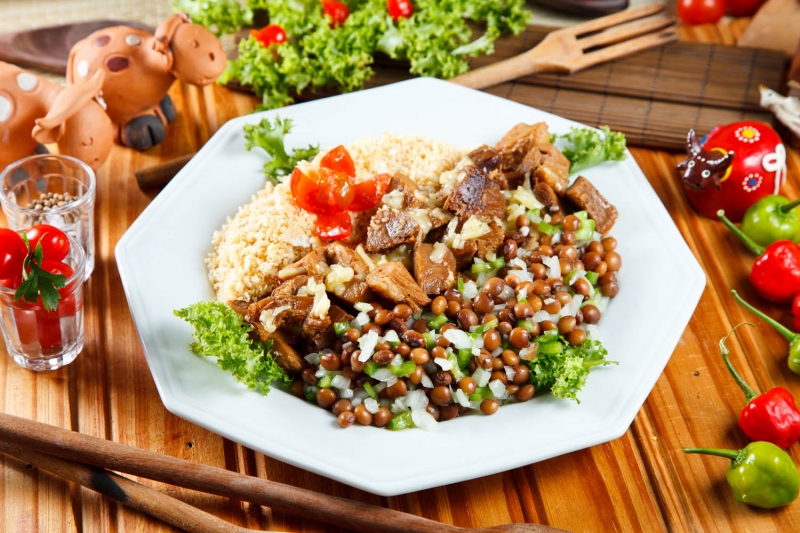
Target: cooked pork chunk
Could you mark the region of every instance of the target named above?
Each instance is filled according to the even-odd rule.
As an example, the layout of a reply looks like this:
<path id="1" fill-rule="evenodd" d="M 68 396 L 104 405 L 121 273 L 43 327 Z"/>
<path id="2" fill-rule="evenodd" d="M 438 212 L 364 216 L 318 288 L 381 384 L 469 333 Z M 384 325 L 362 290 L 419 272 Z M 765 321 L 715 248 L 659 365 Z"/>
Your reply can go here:
<path id="1" fill-rule="evenodd" d="M 559 210 L 560 206 L 559 199 L 552 187 L 546 183 L 540 182 L 533 187 L 533 192 L 535 196 L 547 209 L 551 213 Z"/>
<path id="2" fill-rule="evenodd" d="M 590 181 L 580 175 L 575 182 L 567 189 L 566 196 L 578 209 L 587 211 L 589 217 L 595 221 L 595 228 L 599 233 L 603 234 L 610 230 L 617 218 L 618 214 L 617 209 L 605 199 L 593 185 Z"/>
<path id="3" fill-rule="evenodd" d="M 538 147 L 550 143 L 550 136 L 547 125 L 543 122 L 530 125 L 522 123 L 518 124 L 508 131 L 500 141 L 495 145 L 495 149 L 500 153 L 502 162 L 501 169 L 506 172 L 516 172 L 523 159 L 532 148 Z"/>
<path id="4" fill-rule="evenodd" d="M 447 249 L 441 261 L 437 262 L 432 261 L 430 257 L 434 247 L 432 244 L 418 243 L 414 246 L 414 275 L 418 284 L 424 293 L 431 296 L 440 294 L 446 290 L 455 286 L 456 282 L 456 260 L 455 256 L 451 250 Z"/>
<path id="5" fill-rule="evenodd" d="M 480 237 L 476 240 L 477 250 L 476 255 L 480 258 L 485 260 L 487 253 L 493 253 L 497 254 L 504 242 L 505 238 L 505 231 L 503 227 L 495 221 L 489 222 L 490 232 Z"/>
<path id="6" fill-rule="evenodd" d="M 365 248 L 369 253 L 383 253 L 402 244 L 413 242 L 419 233 L 420 227 L 416 220 L 401 212 L 386 208 L 379 211 L 373 218 L 369 226 Z"/>
<path id="7" fill-rule="evenodd" d="M 299 275 L 291 278 L 277 286 L 273 291 L 270 296 L 274 298 L 279 298 L 292 296 L 296 296 L 299 289 L 307 285 L 309 277 L 305 275 Z M 314 277 L 317 282 L 321 282 L 323 276 Z"/>
<path id="8" fill-rule="evenodd" d="M 326 247 L 321 247 L 314 250 L 296 262 L 287 266 L 279 271 L 278 276 L 280 280 L 286 280 L 302 274 L 313 276 L 326 274 L 329 269 L 326 256 Z"/>
<path id="9" fill-rule="evenodd" d="M 537 182 L 543 182 L 548 184 L 559 197 L 563 196 L 567 188 L 570 164 L 569 160 L 554 146 L 548 143 L 539 147 L 542 154 L 542 158 L 538 167 L 534 172 Z"/>
<path id="10" fill-rule="evenodd" d="M 403 174 L 398 172 L 394 174 L 387 189 L 387 195 L 398 190 L 403 196 L 403 208 L 416 208 L 424 204 L 418 197 L 419 189 L 416 184 Z"/>
<path id="11" fill-rule="evenodd" d="M 473 161 L 475 165 L 487 174 L 501 167 L 502 159 L 500 153 L 493 148 L 486 145 L 482 145 L 468 154 L 468 157 Z"/>
<path id="12" fill-rule="evenodd" d="M 474 166 L 465 168 L 465 176 L 445 199 L 444 208 L 466 218 L 473 215 L 487 219 L 495 217 L 503 218 L 506 214 L 506 200 L 498 185 L 494 182 L 488 179 L 480 169 Z"/>
<path id="13" fill-rule="evenodd" d="M 289 343 L 289 336 L 284 332 L 279 330 L 272 333 L 270 337 L 272 344 L 271 353 L 276 363 L 289 373 L 294 374 L 300 373 L 308 364 L 296 349 Z"/>
<path id="14" fill-rule="evenodd" d="M 376 267 L 367 277 L 367 282 L 370 288 L 380 297 L 396 303 L 405 302 L 416 312 L 420 311 L 420 307 L 429 304 L 431 300 L 422 290 L 402 263 L 398 262 L 389 262 Z"/>
<path id="15" fill-rule="evenodd" d="M 462 248 L 452 249 L 456 260 L 457 270 L 462 271 L 468 269 L 472 263 L 474 257 L 477 252 L 478 248 L 476 241 L 471 240 L 464 242 Z"/>

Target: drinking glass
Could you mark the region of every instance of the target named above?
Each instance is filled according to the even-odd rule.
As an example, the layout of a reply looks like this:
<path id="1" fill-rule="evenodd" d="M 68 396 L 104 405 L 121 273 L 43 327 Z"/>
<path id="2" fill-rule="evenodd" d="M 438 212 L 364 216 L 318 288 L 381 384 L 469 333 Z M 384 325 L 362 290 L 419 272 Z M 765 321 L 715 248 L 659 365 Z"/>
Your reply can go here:
<path id="1" fill-rule="evenodd" d="M 91 168 L 79 160 L 68 156 L 53 154 L 29 156 L 9 165 L 0 175 L 0 204 L 11 229 L 18 231 L 26 230 L 37 224 L 48 224 L 58 228 L 71 237 L 83 248 L 86 256 L 84 274 L 87 280 L 94 267 L 94 208 L 96 185 L 96 178 Z"/>
<path id="2" fill-rule="evenodd" d="M 7 351 L 14 361 L 23 367 L 36 371 L 57 369 L 73 361 L 82 350 L 84 341 L 83 287 L 85 279 L 86 256 L 81 246 L 72 236 L 68 236 L 70 244 L 70 250 L 63 262 L 70 266 L 75 272 L 66 279 L 65 287 L 59 290 L 61 297 L 55 310 L 45 311 L 40 297 L 34 304 L 23 299 L 15 300 L 15 289 L 0 284 L 0 327 Z"/>

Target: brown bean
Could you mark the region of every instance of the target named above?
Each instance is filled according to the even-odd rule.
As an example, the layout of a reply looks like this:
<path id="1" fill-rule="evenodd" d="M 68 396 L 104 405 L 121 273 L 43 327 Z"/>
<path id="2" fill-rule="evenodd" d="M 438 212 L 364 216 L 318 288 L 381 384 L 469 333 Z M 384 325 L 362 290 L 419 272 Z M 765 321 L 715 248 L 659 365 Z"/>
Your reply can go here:
<path id="1" fill-rule="evenodd" d="M 389 398 L 396 398 L 401 397 L 406 395 L 408 390 L 406 383 L 403 379 L 399 379 L 396 383 L 391 386 L 385 388 L 386 393 Z"/>
<path id="2" fill-rule="evenodd" d="M 517 229 L 520 229 L 524 227 L 530 226 L 531 223 L 529 218 L 525 215 L 524 214 L 522 215 L 518 215 L 515 222 Z"/>
<path id="3" fill-rule="evenodd" d="M 425 411 L 432 415 L 436 421 L 440 420 L 439 419 L 440 414 L 439 412 L 439 408 L 436 406 L 429 404 L 425 407 Z"/>
<path id="4" fill-rule="evenodd" d="M 371 425 L 373 420 L 373 415 L 367 409 L 363 403 L 362 403 L 354 408 L 353 412 L 355 416 L 358 423 L 362 425 L 367 426 Z"/>
<path id="5" fill-rule="evenodd" d="M 492 355 L 482 353 L 472 359 L 476 360 L 477 365 L 484 369 L 488 369 L 492 368 L 493 360 Z"/>
<path id="6" fill-rule="evenodd" d="M 423 365 L 430 360 L 430 354 L 426 348 L 420 347 L 412 350 L 409 357 L 413 361 L 418 365 Z"/>
<path id="7" fill-rule="evenodd" d="M 534 314 L 542 309 L 543 305 L 543 300 L 537 296 L 533 296 L 528 299 L 528 305 L 530 305 Z"/>
<path id="8" fill-rule="evenodd" d="M 559 314 L 562 308 L 562 304 L 558 300 L 554 300 L 553 302 L 543 304 L 543 310 L 551 314 Z"/>
<path id="9" fill-rule="evenodd" d="M 561 242 L 566 245 L 573 245 L 577 242 L 577 237 L 573 231 L 566 231 L 562 231 Z"/>
<path id="10" fill-rule="evenodd" d="M 513 259 L 517 256 L 518 246 L 514 240 L 509 239 L 504 242 L 502 249 L 502 254 L 505 260 L 509 261 Z"/>
<path id="11" fill-rule="evenodd" d="M 436 358 L 443 358 L 441 359 L 447 358 L 447 354 L 446 349 L 442 347 L 437 345 L 432 348 L 430 352 L 430 357 L 435 359 Z"/>
<path id="12" fill-rule="evenodd" d="M 445 386 L 449 385 L 452 381 L 452 375 L 448 372 L 439 370 L 433 376 L 433 382 L 438 386 Z"/>
<path id="13" fill-rule="evenodd" d="M 590 270 L 594 270 L 602 261 L 602 257 L 600 253 L 596 252 L 588 252 L 583 255 L 582 260 L 584 264 L 585 269 Z"/>
<path id="14" fill-rule="evenodd" d="M 592 269 L 600 278 L 608 272 L 608 267 L 606 262 L 605 261 L 601 261 L 594 269 Z"/>
<path id="15" fill-rule="evenodd" d="M 615 272 L 621 269 L 621 258 L 620 254 L 615 251 L 611 251 L 606 254 L 604 259 L 608 267 L 608 271 Z"/>
<path id="16" fill-rule="evenodd" d="M 361 350 L 357 350 L 351 355 L 350 365 L 353 371 L 358 372 L 362 372 L 365 366 L 365 362 L 360 362 L 359 357 L 361 354 Z"/>
<path id="17" fill-rule="evenodd" d="M 504 350 L 501 355 L 503 362 L 507 365 L 511 366 L 515 366 L 519 364 L 520 358 L 518 354 L 511 350 Z"/>
<path id="18" fill-rule="evenodd" d="M 586 334 L 584 330 L 578 328 L 574 328 L 569 334 L 567 338 L 570 345 L 576 346 L 581 345 L 586 339 Z"/>
<path id="19" fill-rule="evenodd" d="M 375 323 L 379 325 L 385 325 L 389 323 L 394 317 L 393 313 L 390 310 L 382 309 L 376 313 L 374 320 Z"/>
<path id="20" fill-rule="evenodd" d="M 493 310 L 494 303 L 494 299 L 486 292 L 482 291 L 477 294 L 473 300 L 473 308 L 476 312 L 484 314 L 489 313 Z"/>
<path id="21" fill-rule="evenodd" d="M 565 335 L 574 330 L 576 326 L 576 320 L 574 316 L 565 316 L 560 318 L 557 324 L 558 328 L 560 334 Z"/>
<path id="22" fill-rule="evenodd" d="M 497 277 L 493 277 L 486 281 L 484 285 L 482 290 L 486 292 L 490 295 L 495 298 L 500 295 L 503 291 L 505 287 L 505 282 L 501 278 Z"/>
<path id="23" fill-rule="evenodd" d="M 508 377 L 505 371 L 503 370 L 494 370 L 491 375 L 490 381 L 499 380 L 504 384 L 508 385 Z"/>
<path id="24" fill-rule="evenodd" d="M 458 416 L 458 406 L 455 404 L 449 403 L 451 404 L 442 405 L 438 406 L 439 412 L 439 421 L 445 421 L 453 419 Z"/>
<path id="25" fill-rule="evenodd" d="M 604 256 L 605 252 L 605 251 L 601 243 L 597 241 L 593 241 L 588 244 L 587 249 L 590 251 L 599 253 Z"/>
<path id="26" fill-rule="evenodd" d="M 411 352 L 411 347 L 407 343 L 401 342 L 394 347 L 394 352 L 403 357 L 408 357 Z"/>
<path id="27" fill-rule="evenodd" d="M 389 408 L 381 406 L 376 413 L 373 414 L 373 423 L 378 427 L 383 427 L 387 425 L 392 419 L 392 414 Z"/>
<path id="28" fill-rule="evenodd" d="M 447 299 L 443 296 L 438 296 L 431 302 L 430 309 L 433 314 L 438 315 L 444 313 L 447 307 Z"/>
<path id="29" fill-rule="evenodd" d="M 306 368 L 301 372 L 301 376 L 304 381 L 312 386 L 317 384 L 318 379 L 315 375 L 315 371 L 310 368 Z"/>
<path id="30" fill-rule="evenodd" d="M 419 385 L 421 383 L 423 375 L 425 374 L 424 367 L 417 365 L 412 373 L 408 375 L 408 380 L 415 385 Z"/>
<path id="31" fill-rule="evenodd" d="M 547 276 L 547 269 L 545 265 L 540 263 L 535 263 L 531 266 L 530 270 L 533 275 L 535 280 L 544 280 Z"/>
<path id="32" fill-rule="evenodd" d="M 458 385 L 461 390 L 468 396 L 474 393 L 477 387 L 476 381 L 472 377 L 465 376 L 459 381 Z"/>
<path id="33" fill-rule="evenodd" d="M 538 246 L 538 252 L 545 256 L 550 257 L 551 257 L 555 254 L 554 249 L 550 246 L 545 244 Z M 542 238 L 540 238 L 540 243 L 542 242 Z M 548 237 L 547 235 L 548 239 L 549 241 L 549 235 Z"/>
<path id="34" fill-rule="evenodd" d="M 515 348 L 520 349 L 524 348 L 528 346 L 530 341 L 529 334 L 526 330 L 520 327 L 517 327 L 512 330 L 508 337 L 509 344 Z"/>
<path id="35" fill-rule="evenodd" d="M 461 302 L 462 298 L 462 294 L 456 289 L 452 288 L 446 291 L 444 295 L 448 302 L 453 301 Z"/>
<path id="36" fill-rule="evenodd" d="M 576 293 L 585 296 L 589 295 L 592 287 L 590 282 L 586 278 L 581 277 L 574 281 L 572 286 Z"/>
<path id="37" fill-rule="evenodd" d="M 332 389 L 328 388 L 322 388 L 317 391 L 316 398 L 319 406 L 326 409 L 330 407 L 334 404 L 337 399 L 337 395 Z"/>
<path id="38" fill-rule="evenodd" d="M 392 311 L 395 317 L 399 317 L 403 320 L 406 320 L 412 316 L 413 312 L 411 308 L 408 304 L 402 303 L 398 303 Z"/>
<path id="39" fill-rule="evenodd" d="M 332 408 L 332 412 L 336 415 L 338 415 L 343 412 L 348 411 L 352 411 L 353 409 L 352 402 L 348 399 L 339 399 L 333 404 Z"/>
<path id="40" fill-rule="evenodd" d="M 411 329 L 416 332 L 420 333 L 424 333 L 430 330 L 425 319 L 418 319 L 413 322 Z"/>
<path id="41" fill-rule="evenodd" d="M 516 289 L 520 283 L 520 279 L 515 275 L 513 274 L 509 274 L 503 278 L 506 285 L 511 287 L 511 288 L 516 290 Z"/>
<path id="42" fill-rule="evenodd" d="M 457 315 L 457 319 L 460 325 L 463 330 L 468 330 L 472 327 L 478 325 L 478 316 L 474 311 L 466 309 L 462 309 Z"/>
<path id="43" fill-rule="evenodd" d="M 505 364 L 501 356 L 497 358 L 493 358 L 492 361 L 492 369 L 495 370 L 503 370 Z"/>
<path id="44" fill-rule="evenodd" d="M 379 350 L 374 354 L 372 359 L 376 363 L 380 365 L 388 365 L 394 359 L 395 355 L 392 351 L 388 350 Z"/>
<path id="45" fill-rule="evenodd" d="M 603 247 L 606 252 L 611 252 L 615 250 L 617 246 L 617 240 L 613 237 L 607 237 L 603 239 L 602 238 L 601 243 Z"/>
<path id="46" fill-rule="evenodd" d="M 483 335 L 483 340 L 485 349 L 492 353 L 495 350 L 500 346 L 502 342 L 502 338 L 500 334 L 495 328 L 485 331 Z"/>
<path id="47" fill-rule="evenodd" d="M 494 321 L 499 321 L 496 315 L 492 314 L 485 314 L 481 319 L 481 324 L 485 324 Z"/>
<path id="48" fill-rule="evenodd" d="M 549 294 L 553 288 L 544 280 L 537 280 L 533 282 L 533 294 L 541 296 Z"/>
<path id="49" fill-rule="evenodd" d="M 326 353 L 320 355 L 320 366 L 326 370 L 331 371 L 335 371 L 340 369 L 341 365 L 341 359 L 339 355 L 334 352 Z"/>
<path id="50" fill-rule="evenodd" d="M 513 382 L 518 385 L 522 385 L 528 381 L 530 376 L 530 371 L 527 365 L 523 364 L 519 364 L 514 367 L 514 375 Z"/>
<path id="51" fill-rule="evenodd" d="M 358 329 L 352 328 L 347 329 L 341 338 L 347 342 L 356 342 L 360 338 L 361 334 Z"/>
<path id="52" fill-rule="evenodd" d="M 435 405 L 440 407 L 446 405 L 450 403 L 452 398 L 452 394 L 450 388 L 444 385 L 438 385 L 434 387 L 430 394 L 430 401 Z M 440 411 L 441 414 L 441 408 Z"/>
<path id="53" fill-rule="evenodd" d="M 499 402 L 494 399 L 484 399 L 480 405 L 480 409 L 484 414 L 489 415 L 496 413 L 499 407 Z"/>
<path id="54" fill-rule="evenodd" d="M 518 303 L 514 305 L 514 314 L 517 319 L 524 319 L 532 317 L 535 313 L 532 306 L 528 303 Z"/>
<path id="55" fill-rule="evenodd" d="M 541 322 L 540 321 L 539 325 L 542 331 L 558 330 L 558 325 L 554 322 L 550 320 L 545 320 Z"/>
<path id="56" fill-rule="evenodd" d="M 561 290 L 554 292 L 554 297 L 558 300 L 561 305 L 564 306 L 568 304 L 572 300 L 572 296 L 568 292 Z"/>
<path id="57" fill-rule="evenodd" d="M 600 287 L 601 289 L 601 293 L 605 296 L 613 298 L 619 293 L 619 285 L 615 282 L 609 282 L 605 283 L 602 283 Z"/>
<path id="58" fill-rule="evenodd" d="M 501 321 L 497 327 L 498 331 L 501 335 L 509 335 L 513 328 L 513 326 L 510 322 L 506 321 Z"/>
<path id="59" fill-rule="evenodd" d="M 461 311 L 462 305 L 457 301 L 453 300 L 448 302 L 447 310 L 445 312 L 446 316 L 452 319 L 456 318 L 459 311 Z"/>
<path id="60" fill-rule="evenodd" d="M 601 313 L 597 307 L 591 304 L 589 304 L 584 306 L 581 310 L 583 314 L 583 318 L 585 323 L 590 324 L 597 324 L 601 317 Z"/>
<path id="61" fill-rule="evenodd" d="M 305 388 L 305 384 L 303 379 L 297 379 L 292 382 L 291 389 L 292 393 L 296 396 L 300 397 L 304 397 Z"/>
<path id="62" fill-rule="evenodd" d="M 576 231 L 580 228 L 581 222 L 577 216 L 570 214 L 565 217 L 562 223 L 563 229 L 571 231 Z"/>
<path id="63" fill-rule="evenodd" d="M 342 373 L 344 377 L 352 380 L 356 378 L 358 376 L 362 374 L 359 372 L 354 371 L 348 361 L 348 364 L 342 367 Z"/>
<path id="64" fill-rule="evenodd" d="M 365 335 L 372 331 L 374 331 L 379 335 L 381 335 L 382 331 L 382 327 L 377 324 L 373 322 L 370 322 L 362 326 L 363 334 Z"/>
<path id="65" fill-rule="evenodd" d="M 524 402 L 530 400 L 534 395 L 535 391 L 535 387 L 531 384 L 526 384 L 528 385 L 521 386 L 519 390 L 516 395 L 517 401 Z"/>
<path id="66" fill-rule="evenodd" d="M 407 332 L 409 328 L 405 321 L 399 318 L 393 318 L 389 324 L 388 323 L 388 328 L 396 331 L 401 336 Z"/>
<path id="67" fill-rule="evenodd" d="M 416 348 L 421 346 L 425 346 L 426 341 L 422 333 L 412 330 L 407 332 L 403 336 L 403 340 L 412 348 Z"/>
<path id="68" fill-rule="evenodd" d="M 355 422 L 356 418 L 355 414 L 349 411 L 344 411 L 338 415 L 337 420 L 340 427 L 345 428 L 352 426 Z"/>

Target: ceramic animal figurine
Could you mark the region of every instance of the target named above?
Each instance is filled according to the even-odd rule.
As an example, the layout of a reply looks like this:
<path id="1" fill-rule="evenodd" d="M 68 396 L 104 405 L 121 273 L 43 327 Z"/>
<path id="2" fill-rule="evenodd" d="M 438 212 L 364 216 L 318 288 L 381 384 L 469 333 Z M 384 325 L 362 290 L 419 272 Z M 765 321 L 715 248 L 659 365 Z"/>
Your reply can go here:
<path id="1" fill-rule="evenodd" d="M 693 129 L 687 135 L 687 159 L 676 166 L 686 187 L 687 197 L 694 208 L 704 216 L 717 219 L 717 210 L 723 209 L 732 221 L 740 221 L 748 207 L 764 196 L 778 193 L 786 178 L 786 151 L 777 133 L 767 124 L 754 121 L 742 121 L 714 128 L 701 143 Z"/>
<path id="2" fill-rule="evenodd" d="M 760 106 L 773 112 L 778 120 L 796 135 L 800 136 L 800 98 L 788 96 L 784 96 L 764 86 L 759 86 L 760 94 Z M 789 85 L 796 84 L 800 89 L 800 85 L 790 79 Z"/>
<path id="3" fill-rule="evenodd" d="M 140 150 L 146 150 L 162 142 L 166 135 L 166 126 L 176 118 L 176 112 L 167 92 L 176 79 L 193 85 L 202 86 L 212 83 L 225 69 L 227 61 L 219 40 L 204 27 L 193 24 L 185 13 L 178 13 L 165 20 L 153 34 L 138 28 L 119 26 L 102 29 L 75 44 L 70 53 L 67 70 L 67 84 L 71 85 L 89 78 L 99 71 L 104 71 L 103 97 L 107 105 L 107 113 L 117 128 L 116 139 L 123 145 Z"/>
<path id="4" fill-rule="evenodd" d="M 57 143 L 59 153 L 76 157 L 95 169 L 102 165 L 108 156 L 113 142 L 113 126 L 102 105 L 102 100 L 99 96 L 103 80 L 103 73 L 98 73 L 66 88 L 48 81 L 8 63 L 0 62 L 0 170 L 17 160 L 35 153 L 47 153 L 44 143 Z"/>

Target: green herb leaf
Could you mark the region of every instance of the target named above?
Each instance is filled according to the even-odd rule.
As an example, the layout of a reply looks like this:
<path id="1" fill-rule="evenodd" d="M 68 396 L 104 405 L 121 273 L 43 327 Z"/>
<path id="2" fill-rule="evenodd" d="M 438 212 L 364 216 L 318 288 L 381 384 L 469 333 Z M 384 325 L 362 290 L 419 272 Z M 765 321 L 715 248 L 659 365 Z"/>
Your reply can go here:
<path id="1" fill-rule="evenodd" d="M 248 124 L 244 125 L 245 147 L 248 151 L 254 147 L 262 148 L 270 156 L 270 160 L 264 165 L 264 171 L 270 181 L 277 184 L 280 178 L 289 175 L 300 160 L 311 160 L 319 152 L 319 147 L 310 145 L 306 148 L 295 150 L 291 155 L 287 153 L 285 146 L 285 136 L 289 134 L 292 128 L 292 119 L 282 119 L 276 116 L 274 122 L 267 118 L 263 119 L 257 124 Z"/>
<path id="2" fill-rule="evenodd" d="M 24 261 L 22 275 L 23 281 L 15 292 L 15 301 L 22 299 L 31 303 L 36 303 L 41 295 L 44 310 L 49 312 L 57 309 L 59 300 L 61 296 L 57 289 L 65 287 L 66 277 L 62 274 L 53 274 L 46 271 L 41 266 L 43 255 L 41 242 L 38 242 L 32 253 L 27 235 L 23 233 L 22 238 L 29 252 Z"/>
<path id="3" fill-rule="evenodd" d="M 569 133 L 562 135 L 553 135 L 554 142 L 571 163 L 570 174 L 574 174 L 589 167 L 597 165 L 606 161 L 619 161 L 625 159 L 626 139 L 622 132 L 612 132 L 608 126 L 600 126 L 601 133 L 591 128 L 572 128 Z"/>
<path id="4" fill-rule="evenodd" d="M 184 11 L 190 16 L 192 23 L 202 25 L 218 36 L 235 33 L 242 26 L 251 24 L 253 14 L 250 8 L 242 4 L 237 0 L 172 0 L 173 11 Z"/>
<path id="5" fill-rule="evenodd" d="M 190 323 L 194 329 L 193 335 L 196 341 L 188 346 L 197 356 L 216 357 L 218 366 L 232 374 L 249 388 L 266 395 L 270 389 L 269 384 L 276 381 L 290 386 L 293 379 L 276 363 L 271 354 L 271 342 L 253 341 L 251 337 L 252 326 L 246 323 L 233 309 L 221 302 L 214 301 L 194 303 L 186 308 L 173 311 L 175 315 Z"/>

